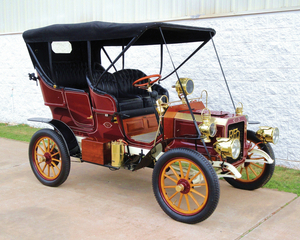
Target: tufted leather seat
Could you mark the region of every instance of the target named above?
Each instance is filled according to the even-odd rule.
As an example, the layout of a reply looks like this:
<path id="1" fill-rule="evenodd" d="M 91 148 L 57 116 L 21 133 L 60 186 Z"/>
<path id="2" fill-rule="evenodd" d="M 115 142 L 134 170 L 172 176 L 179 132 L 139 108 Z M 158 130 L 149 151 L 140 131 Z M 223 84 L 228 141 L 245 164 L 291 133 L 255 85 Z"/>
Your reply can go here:
<path id="1" fill-rule="evenodd" d="M 140 88 L 135 87 L 132 85 L 134 81 L 138 79 L 147 76 L 142 71 L 135 69 L 124 69 L 114 73 L 114 74 L 119 85 L 119 89 L 120 97 L 124 96 L 127 97 L 133 96 L 132 97 L 138 96 L 142 98 L 143 100 L 143 106 L 146 107 L 151 107 L 152 105 L 152 101 L 149 95 L 148 91 L 145 90 Z M 152 90 L 154 90 L 158 92 L 158 96 L 166 95 L 169 99 L 168 91 L 164 88 L 157 84 L 153 84 Z M 140 83 L 144 83 L 147 82 L 147 79 L 143 81 Z"/>
<path id="2" fill-rule="evenodd" d="M 123 69 L 112 74 L 108 72 L 103 76 L 101 78 L 99 82 L 95 87 L 95 91 L 97 91 L 100 93 L 107 93 L 114 96 L 117 100 L 118 106 L 120 112 L 124 111 L 128 111 L 137 109 L 141 110 L 140 111 L 141 116 L 144 108 L 147 114 L 150 111 L 155 111 L 151 109 L 152 105 L 152 101 L 147 91 L 133 86 L 132 83 L 136 80 L 142 77 L 146 76 L 142 71 L 134 69 Z M 157 84 L 153 86 L 154 90 L 158 91 L 159 95 L 168 95 L 167 90 Z M 102 70 L 93 70 L 93 80 L 99 79 L 103 72 Z M 148 82 L 145 79 L 144 82 Z M 135 115 L 139 115 L 136 112 Z M 148 108 L 147 111 L 145 108 Z"/>
<path id="3" fill-rule="evenodd" d="M 59 86 L 68 87 L 78 89 L 87 89 L 88 85 L 86 81 L 86 74 L 88 70 L 88 66 L 87 63 L 83 62 L 59 62 L 55 63 L 54 61 L 53 66 L 53 72 L 56 83 Z"/>

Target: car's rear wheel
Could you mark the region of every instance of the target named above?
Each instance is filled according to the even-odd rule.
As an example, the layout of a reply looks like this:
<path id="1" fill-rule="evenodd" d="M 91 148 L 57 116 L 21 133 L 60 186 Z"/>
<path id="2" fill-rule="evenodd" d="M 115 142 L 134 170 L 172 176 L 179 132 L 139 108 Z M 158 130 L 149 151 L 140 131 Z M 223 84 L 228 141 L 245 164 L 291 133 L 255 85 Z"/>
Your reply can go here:
<path id="1" fill-rule="evenodd" d="M 225 178 L 226 181 L 236 188 L 248 190 L 253 190 L 261 187 L 265 185 L 269 181 L 273 174 L 275 167 L 275 156 L 272 148 L 269 143 L 263 144 L 265 143 L 258 143 L 261 142 L 255 135 L 255 132 L 248 130 L 247 133 L 247 141 L 251 143 L 252 147 L 262 150 L 268 154 L 274 161 L 272 164 L 251 162 L 246 162 L 237 168 L 242 175 L 242 177 L 238 179 L 229 178 Z M 266 160 L 263 156 L 251 153 L 247 155 L 247 160 Z"/>
<path id="2" fill-rule="evenodd" d="M 32 137 L 29 147 L 29 159 L 31 167 L 35 175 L 40 182 L 45 185 L 54 187 L 62 184 L 67 178 L 69 174 L 70 170 L 70 157 L 65 144 L 63 140 L 59 134 L 53 130 L 49 129 L 41 129 L 35 133 Z"/>
<path id="3" fill-rule="evenodd" d="M 153 190 L 158 203 L 165 212 L 167 214 L 172 218 L 178 221 L 186 223 L 197 223 L 202 221 L 209 217 L 213 213 L 217 206 L 219 199 L 220 190 L 219 185 L 218 178 L 212 166 L 203 155 L 193 150 L 180 148 L 178 149 L 173 149 L 167 152 L 159 159 L 154 168 L 153 175 Z"/>

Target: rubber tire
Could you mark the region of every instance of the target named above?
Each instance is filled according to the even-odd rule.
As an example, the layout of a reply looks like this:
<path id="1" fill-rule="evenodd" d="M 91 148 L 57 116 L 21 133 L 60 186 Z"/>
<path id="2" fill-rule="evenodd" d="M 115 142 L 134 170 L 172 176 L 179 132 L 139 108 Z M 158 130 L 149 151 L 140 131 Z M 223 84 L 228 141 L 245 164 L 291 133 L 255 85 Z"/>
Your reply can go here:
<path id="1" fill-rule="evenodd" d="M 53 130 L 49 129 L 42 129 L 38 131 L 32 136 L 29 146 L 29 161 L 33 172 L 39 181 L 43 184 L 47 186 L 54 187 L 56 187 L 60 185 L 65 182 L 69 174 L 70 170 L 70 158 L 69 153 L 65 144 L 62 138 L 58 133 Z M 52 139 L 56 144 L 60 151 L 61 166 L 61 170 L 57 178 L 53 180 L 48 180 L 44 178 L 40 175 L 38 170 L 35 165 L 34 160 L 34 155 L 36 142 L 43 137 L 48 137 Z"/>
<path id="2" fill-rule="evenodd" d="M 228 178 L 224 178 L 227 182 L 233 186 L 233 187 L 245 190 L 254 190 L 259 188 L 263 186 L 269 181 L 272 176 L 274 172 L 275 166 L 275 155 L 272 148 L 270 144 L 268 143 L 264 144 L 262 143 L 258 145 L 259 149 L 260 149 L 267 153 L 274 161 L 272 164 L 264 164 L 266 165 L 261 176 L 253 181 L 251 182 L 245 182 L 239 181 L 239 179 Z M 249 140 L 255 143 L 261 142 L 256 136 L 254 131 L 248 130 L 247 133 L 247 140 Z"/>
<path id="3" fill-rule="evenodd" d="M 152 181 L 152 185 L 155 197 L 158 203 L 165 213 L 175 220 L 181 222 L 185 223 L 194 224 L 202 221 L 208 218 L 214 211 L 217 207 L 220 195 L 220 188 L 218 178 L 215 171 L 212 166 L 206 158 L 198 152 L 190 149 L 182 148 L 177 148 L 168 151 L 160 157 L 155 166 L 153 172 Z M 199 212 L 193 215 L 185 216 L 175 212 L 170 208 L 168 206 L 165 201 L 161 195 L 159 188 L 159 176 L 162 169 L 167 162 L 175 158 L 181 158 L 183 157 L 188 159 L 192 161 L 202 170 L 207 181 L 208 187 L 208 198 L 206 203 L 203 209 Z"/>

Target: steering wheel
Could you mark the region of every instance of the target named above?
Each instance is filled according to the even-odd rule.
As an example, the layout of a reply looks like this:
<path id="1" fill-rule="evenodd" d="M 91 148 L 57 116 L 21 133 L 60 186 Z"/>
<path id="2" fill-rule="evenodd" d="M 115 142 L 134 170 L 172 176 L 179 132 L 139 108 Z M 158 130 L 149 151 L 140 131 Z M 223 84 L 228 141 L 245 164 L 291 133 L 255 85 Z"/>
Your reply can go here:
<path id="1" fill-rule="evenodd" d="M 156 82 L 161 79 L 161 75 L 159 74 L 153 74 L 155 75 L 150 75 L 140 78 L 133 82 L 133 86 L 141 88 L 146 89 L 150 86 L 154 84 Z M 138 83 L 146 79 L 154 78 L 155 77 L 157 78 L 151 81 L 149 81 L 145 83 L 137 84 Z"/>

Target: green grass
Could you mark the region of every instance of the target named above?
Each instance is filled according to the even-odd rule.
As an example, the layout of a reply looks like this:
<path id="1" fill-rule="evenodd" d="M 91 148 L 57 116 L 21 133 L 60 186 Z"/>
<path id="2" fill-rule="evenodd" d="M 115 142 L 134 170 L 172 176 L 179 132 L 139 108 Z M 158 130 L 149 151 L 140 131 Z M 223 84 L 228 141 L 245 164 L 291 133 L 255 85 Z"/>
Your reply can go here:
<path id="1" fill-rule="evenodd" d="M 14 125 L 10 125 L 5 123 L 0 123 L 0 137 L 16 140 L 27 142 L 29 142 L 32 136 L 35 132 L 39 130 L 38 128 L 34 128 L 29 126 L 25 124 Z"/>
<path id="2" fill-rule="evenodd" d="M 282 191 L 294 193 L 300 196 L 300 170 L 291 169 L 283 167 L 277 166 L 276 165 L 274 173 L 272 177 L 268 183 L 264 186 L 265 188 L 276 189 L 280 191 Z"/>
<path id="3" fill-rule="evenodd" d="M 289 192 L 294 193 L 300 196 L 300 170 L 291 169 L 283 167 L 276 166 L 274 173 L 271 179 L 264 187 L 266 188 L 275 189 L 281 191 Z M 0 123 L 0 137 L 16 140 L 27 142 L 29 142 L 32 136 L 35 132 L 39 130 L 38 128 L 34 128 L 29 126 L 25 124 L 14 125 L 10 125 L 5 123 Z"/>

